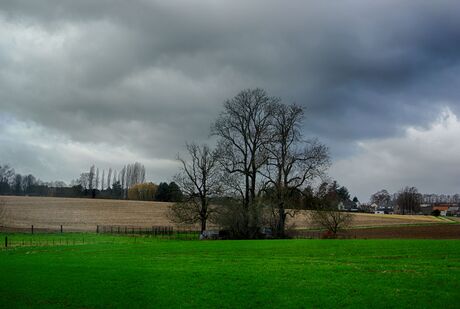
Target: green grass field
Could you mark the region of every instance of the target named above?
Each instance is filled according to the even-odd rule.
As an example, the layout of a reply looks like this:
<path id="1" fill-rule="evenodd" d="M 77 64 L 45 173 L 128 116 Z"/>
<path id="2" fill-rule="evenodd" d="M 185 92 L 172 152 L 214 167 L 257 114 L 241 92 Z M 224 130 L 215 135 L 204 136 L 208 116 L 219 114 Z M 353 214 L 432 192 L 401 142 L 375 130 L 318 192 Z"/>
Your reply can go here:
<path id="1" fill-rule="evenodd" d="M 117 237 L 88 234 L 75 234 L 30 236 L 29 235 L 9 235 L 10 240 L 24 241 L 24 246 L 0 251 L 0 308 L 25 308 L 30 307 L 53 308 L 265 308 L 277 307 L 292 308 L 356 307 L 457 308 L 460 300 L 460 240 L 284 240 L 262 241 L 188 241 L 158 240 L 150 238 Z M 26 246 L 32 237 L 42 245 Z M 69 244 L 58 245 L 58 239 L 70 239 Z"/>

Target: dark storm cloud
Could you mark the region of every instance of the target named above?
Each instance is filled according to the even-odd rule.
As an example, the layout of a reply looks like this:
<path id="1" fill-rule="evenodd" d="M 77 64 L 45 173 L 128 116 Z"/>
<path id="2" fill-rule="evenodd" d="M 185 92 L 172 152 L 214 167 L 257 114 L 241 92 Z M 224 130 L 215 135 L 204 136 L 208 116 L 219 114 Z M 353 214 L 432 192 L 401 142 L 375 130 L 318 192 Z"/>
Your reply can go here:
<path id="1" fill-rule="evenodd" d="M 460 4 L 455 1 L 384 1 L 380 2 L 344 1 L 317 3 L 301 1 L 198 1 L 3 1 L 0 5 L 0 20 L 5 27 L 0 40 L 0 99 L 2 110 L 23 121 L 30 121 L 65 135 L 75 142 L 121 144 L 145 156 L 171 159 L 187 139 L 206 140 L 210 124 L 221 109 L 222 102 L 243 88 L 262 87 L 286 101 L 305 105 L 307 109 L 306 131 L 327 141 L 334 155 L 339 157 L 353 153 L 353 141 L 365 138 L 380 138 L 403 133 L 406 126 L 426 126 L 445 105 L 455 112 L 460 111 L 458 100 L 460 85 Z"/>

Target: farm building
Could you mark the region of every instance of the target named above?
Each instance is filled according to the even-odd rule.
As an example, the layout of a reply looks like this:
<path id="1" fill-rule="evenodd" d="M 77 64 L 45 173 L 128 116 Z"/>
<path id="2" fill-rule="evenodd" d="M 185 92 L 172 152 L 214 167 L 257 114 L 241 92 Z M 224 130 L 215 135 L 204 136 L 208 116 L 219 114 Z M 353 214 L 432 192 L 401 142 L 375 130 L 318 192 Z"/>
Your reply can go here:
<path id="1" fill-rule="evenodd" d="M 446 214 L 449 216 L 460 216 L 460 206 L 450 206 L 448 209 Z"/>
<path id="2" fill-rule="evenodd" d="M 424 215 L 431 215 L 433 210 L 433 208 L 432 204 L 421 204 L 420 207 L 420 212 Z"/>
<path id="3" fill-rule="evenodd" d="M 446 216 L 447 214 L 448 208 L 449 210 L 450 205 L 446 204 L 437 204 L 433 206 L 433 212 L 434 210 L 438 210 L 440 211 L 440 215 L 442 216 Z"/>

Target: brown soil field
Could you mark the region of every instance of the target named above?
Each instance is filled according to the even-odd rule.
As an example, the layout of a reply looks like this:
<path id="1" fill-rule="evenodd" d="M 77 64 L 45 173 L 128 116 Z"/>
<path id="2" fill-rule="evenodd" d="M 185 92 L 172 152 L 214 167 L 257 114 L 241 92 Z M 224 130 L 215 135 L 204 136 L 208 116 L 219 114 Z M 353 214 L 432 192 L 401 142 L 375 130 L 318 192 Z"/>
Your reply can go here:
<path id="1" fill-rule="evenodd" d="M 433 216 L 413 215 L 403 215 L 381 214 L 352 213 L 353 219 L 352 227 L 364 227 L 387 226 L 391 226 L 413 224 L 420 224 L 443 223 L 448 223 L 450 222 Z M 294 225 L 295 228 L 304 228 L 302 227 L 314 228 L 315 226 L 308 223 L 307 216 L 308 218 L 308 211 L 299 211 L 294 218 L 289 220 L 289 223 Z"/>
<path id="2" fill-rule="evenodd" d="M 337 238 L 354 239 L 354 238 L 361 239 L 460 239 L 460 224 L 452 223 L 454 224 L 433 224 L 396 226 L 392 225 L 386 226 L 380 226 L 369 228 L 351 228 L 338 233 Z M 326 237 L 328 233 L 323 230 L 302 230 L 301 229 L 288 231 L 292 238 L 322 238 Z"/>
<path id="3" fill-rule="evenodd" d="M 348 231 L 348 235 L 353 238 L 367 238 L 371 239 L 384 238 L 396 238 L 419 239 L 460 239 L 460 224 L 438 224 L 434 225 L 414 226 L 387 227 L 354 229 Z"/>
<path id="4" fill-rule="evenodd" d="M 159 226 L 175 226 L 166 216 L 170 203 L 156 202 L 97 199 L 63 198 L 41 197 L 1 196 L 0 201 L 5 201 L 4 211 L 0 213 L 0 225 L 15 228 L 28 228 L 32 225 L 38 229 L 58 229 L 62 224 L 66 230 L 85 231 L 95 231 L 97 225 L 112 225 L 142 227 Z M 354 218 L 353 227 L 397 226 L 411 224 L 423 224 L 446 223 L 453 222 L 430 216 L 353 214 Z M 298 229 L 313 228 L 307 221 L 307 211 L 301 211 L 292 219 L 288 223 Z"/>

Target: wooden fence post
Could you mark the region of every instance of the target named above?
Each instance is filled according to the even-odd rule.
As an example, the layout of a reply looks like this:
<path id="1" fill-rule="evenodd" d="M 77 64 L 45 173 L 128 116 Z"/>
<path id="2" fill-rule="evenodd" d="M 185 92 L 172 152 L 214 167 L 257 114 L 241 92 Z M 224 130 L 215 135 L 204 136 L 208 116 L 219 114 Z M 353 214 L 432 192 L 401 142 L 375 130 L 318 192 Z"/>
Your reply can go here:
<path id="1" fill-rule="evenodd" d="M 34 234 L 34 227 L 35 226 L 31 225 L 31 234 Z"/>
<path id="2" fill-rule="evenodd" d="M 63 227 L 64 226 L 60 225 L 60 232 L 63 233 Z"/>
<path id="3" fill-rule="evenodd" d="M 97 233 L 99 233 L 99 225 L 97 225 L 96 232 Z"/>

